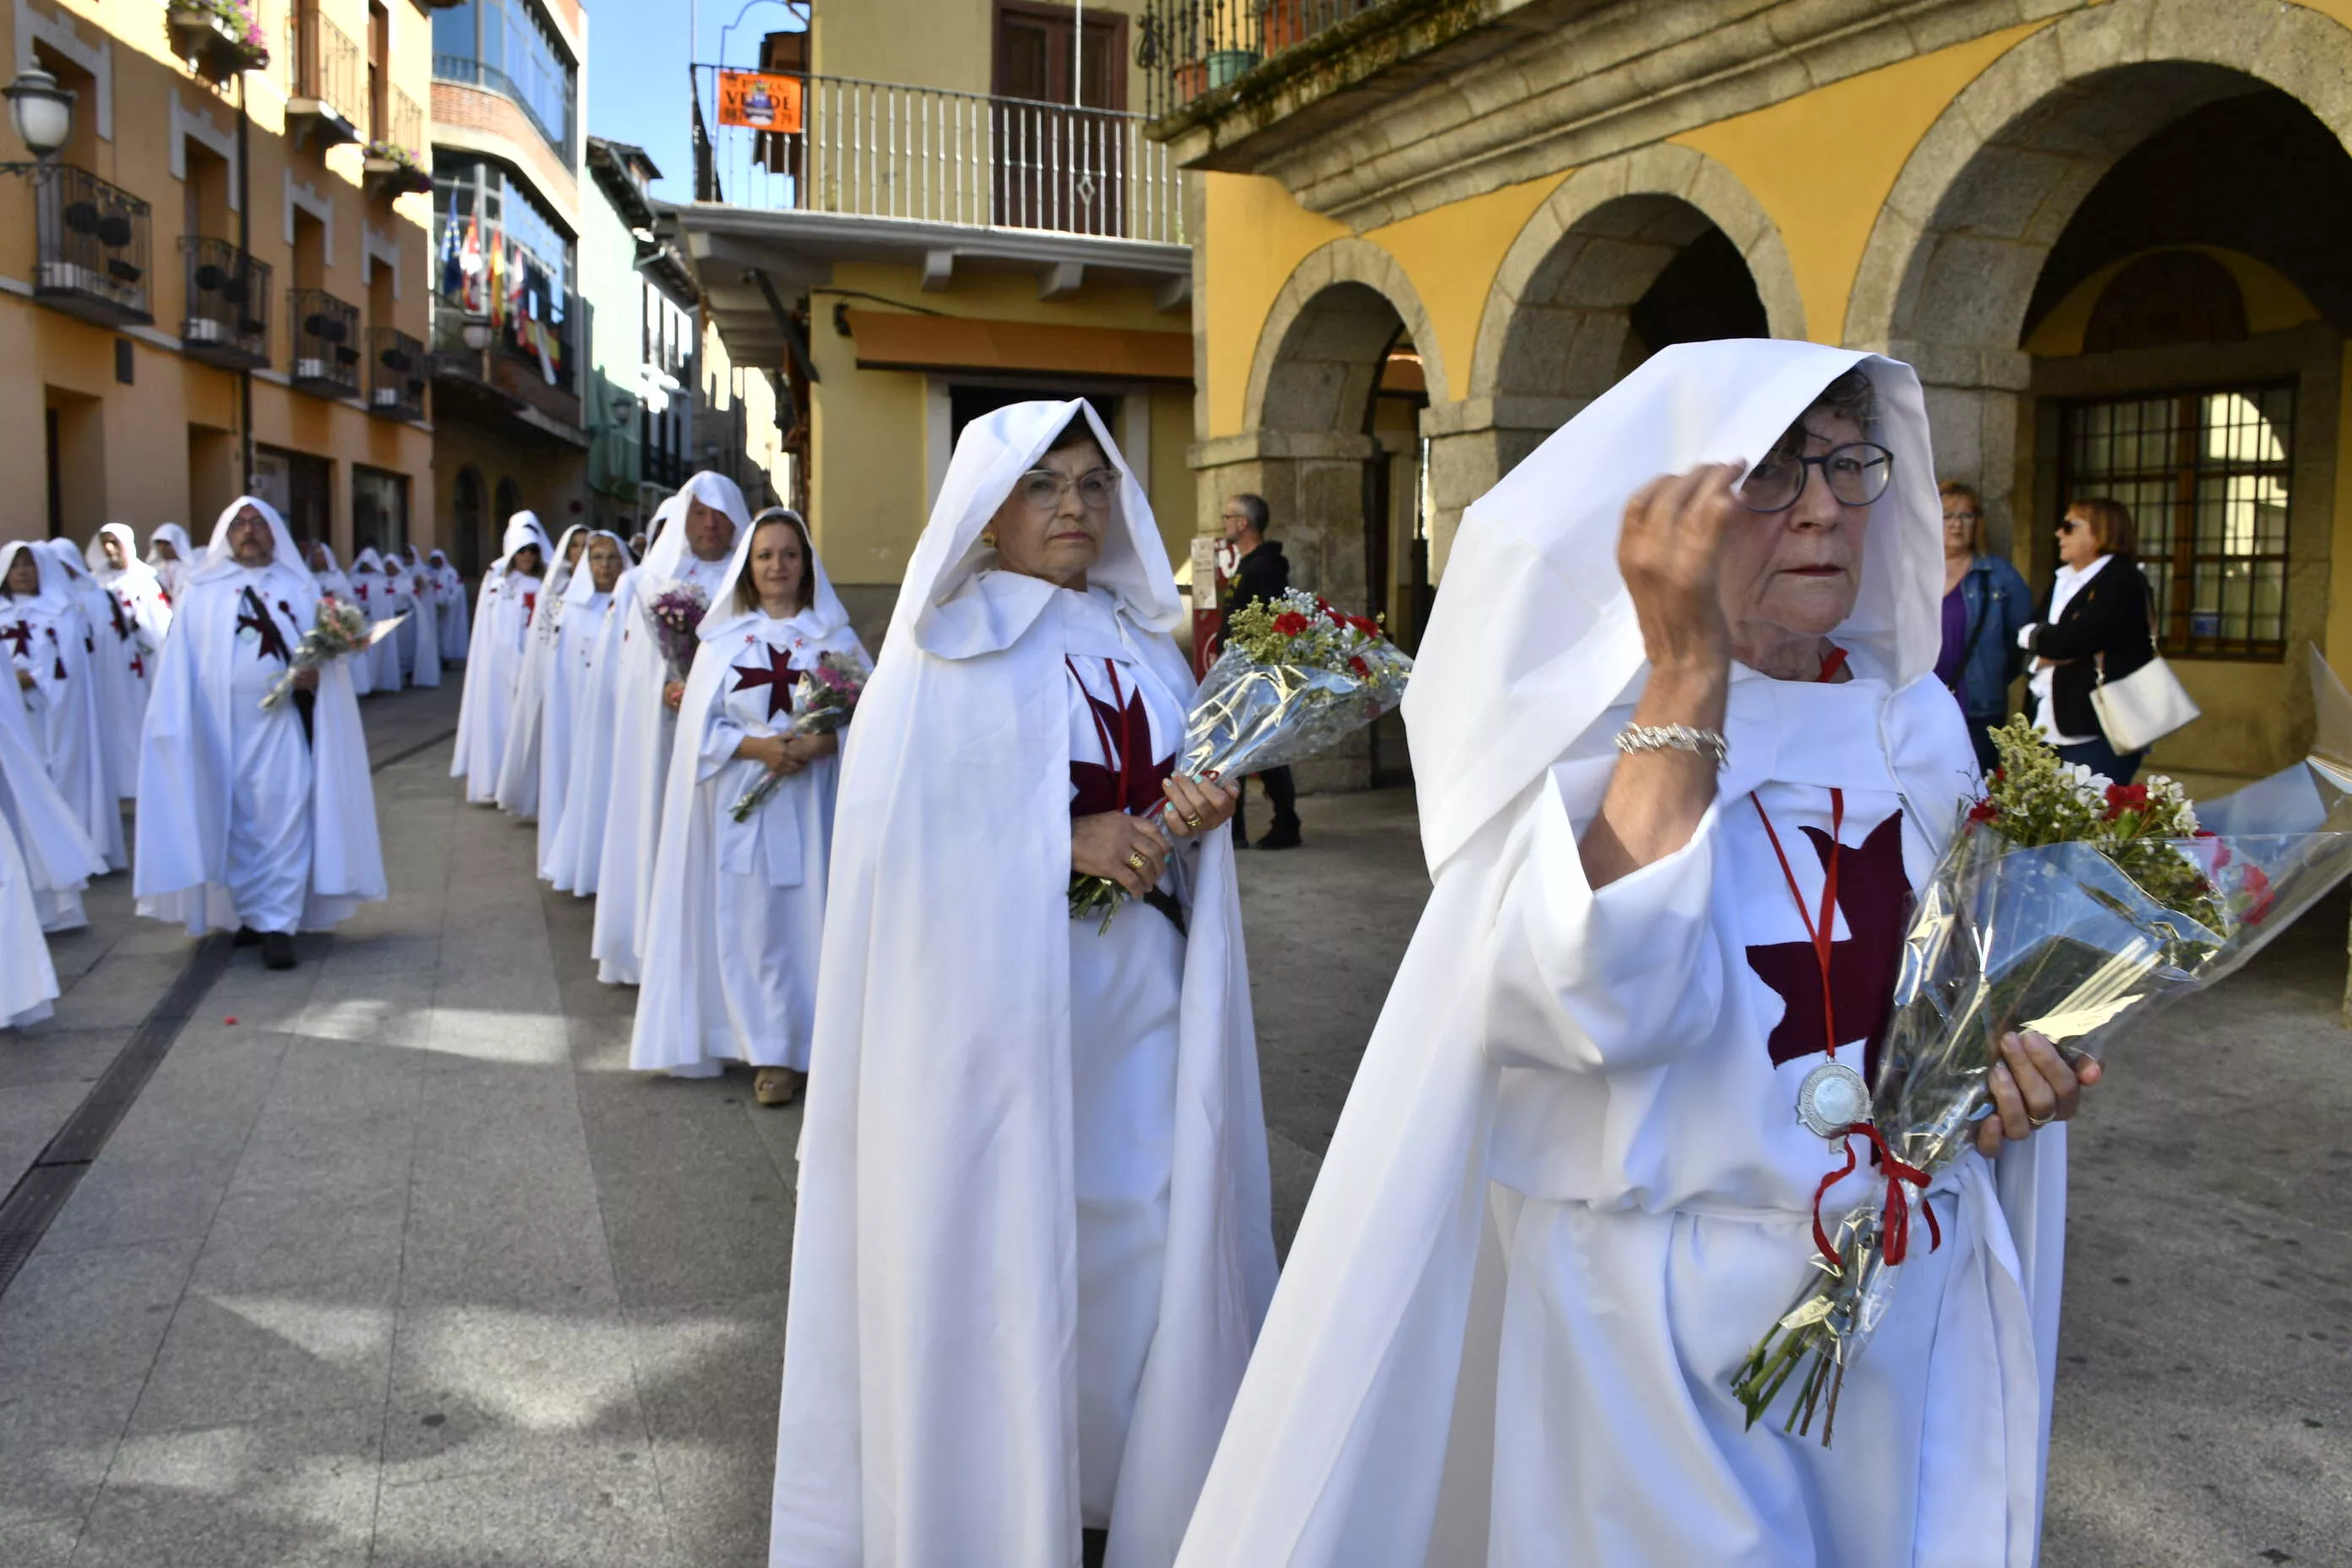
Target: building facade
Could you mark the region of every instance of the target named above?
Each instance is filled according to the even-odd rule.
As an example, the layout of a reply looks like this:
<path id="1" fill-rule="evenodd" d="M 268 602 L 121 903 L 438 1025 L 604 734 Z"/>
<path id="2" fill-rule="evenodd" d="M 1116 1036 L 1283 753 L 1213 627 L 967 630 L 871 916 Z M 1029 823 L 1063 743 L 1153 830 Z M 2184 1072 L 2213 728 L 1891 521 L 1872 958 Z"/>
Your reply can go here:
<path id="1" fill-rule="evenodd" d="M 2110 494 L 2135 509 L 2166 647 L 2207 717 L 2157 747 L 2155 763 L 2179 773 L 2256 776 L 2301 755 L 2313 725 L 2302 649 L 2352 669 L 2352 477 L 2345 395 L 2352 300 L 2340 261 L 2352 188 L 2352 5 L 2343 0 L 1346 0 L 1237 8 L 1194 0 L 1152 0 L 1138 21 L 1151 131 L 1196 177 L 1187 215 L 1195 255 L 1194 521 L 1207 529 L 1224 494 L 1263 490 L 1305 581 L 1334 598 L 1386 611 L 1409 642 L 1464 508 L 1576 411 L 1660 346 L 1691 339 L 1769 333 L 1869 348 L 1915 363 L 1927 386 L 1940 475 L 1981 488 L 1997 543 L 2043 585 L 2054 563 L 2053 527 L 2071 498 Z M 1402 379 L 1423 388 L 1410 423 L 1397 417 Z"/>
<path id="2" fill-rule="evenodd" d="M 1147 489 L 1177 563 L 1187 563 L 1195 499 L 1183 457 L 1191 436 L 1193 366 L 1189 331 L 1193 268 L 1181 186 L 1167 151 L 1142 137 L 1145 70 L 1135 62 L 1139 5 L 1133 0 L 1074 7 L 1017 0 L 817 0 L 806 31 L 771 34 L 741 68 L 761 68 L 764 79 L 746 85 L 772 130 L 722 120 L 714 69 L 698 69 L 703 131 L 693 200 L 670 211 L 720 342 L 736 365 L 747 426 L 757 428 L 759 401 L 772 398 L 785 460 L 768 468 L 781 494 L 804 509 L 826 566 L 870 645 L 877 640 L 962 424 L 992 407 L 1024 398 L 1085 395 L 1096 400 Z"/>
<path id="3" fill-rule="evenodd" d="M 271 499 L 299 534 L 352 547 L 434 542 L 425 350 L 431 285 L 423 164 L 431 19 L 415 0 L 241 0 L 238 26 L 198 10 L 77 0 L 6 0 L 0 21 L 10 72 L 45 70 L 75 95 L 70 140 L 37 174 L 0 181 L 0 466 L 17 480 L 0 496 L 0 537 L 89 536 L 103 522 L 184 522 L 202 542 L 215 515 L 241 491 Z M 6 158 L 26 157 L 7 132 Z"/>

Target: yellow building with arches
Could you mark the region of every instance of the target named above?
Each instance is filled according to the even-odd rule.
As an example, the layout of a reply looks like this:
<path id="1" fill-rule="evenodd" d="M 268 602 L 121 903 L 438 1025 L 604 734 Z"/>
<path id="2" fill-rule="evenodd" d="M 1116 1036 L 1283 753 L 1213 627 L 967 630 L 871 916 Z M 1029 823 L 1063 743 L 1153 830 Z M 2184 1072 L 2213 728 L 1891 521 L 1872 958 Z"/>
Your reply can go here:
<path id="1" fill-rule="evenodd" d="M 2352 0 L 1388 0 L 1263 7 L 1227 26 L 1224 8 L 1166 0 L 1146 21 L 1156 134 L 1197 177 L 1193 186 L 1196 521 L 1209 530 L 1226 495 L 1263 492 L 1304 584 L 1386 611 L 1410 644 L 1465 508 L 1567 418 L 1658 347 L 1687 339 L 1769 333 L 1869 348 L 1910 361 L 1927 385 L 1941 475 L 1981 489 L 1995 542 L 2042 585 L 2053 558 L 2050 530 L 2068 497 L 2111 493 L 2134 507 L 2161 603 L 2164 645 L 2207 713 L 2155 753 L 2174 771 L 2249 776 L 2284 764 L 2310 737 L 2304 646 L 2352 670 L 2352 552 L 2332 542 L 2352 518 L 2345 397 L 2352 223 Z M 1328 768 L 1324 784 L 1355 783 L 1402 762 L 1394 740 Z"/>

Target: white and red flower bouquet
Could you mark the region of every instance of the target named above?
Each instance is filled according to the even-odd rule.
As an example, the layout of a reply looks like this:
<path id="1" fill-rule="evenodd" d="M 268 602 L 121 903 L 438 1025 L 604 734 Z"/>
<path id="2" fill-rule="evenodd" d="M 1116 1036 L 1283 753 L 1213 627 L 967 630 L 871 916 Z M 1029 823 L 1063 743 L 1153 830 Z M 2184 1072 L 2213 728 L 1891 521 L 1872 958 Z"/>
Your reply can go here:
<path id="1" fill-rule="evenodd" d="M 1177 771 L 1196 779 L 1238 780 L 1249 773 L 1290 764 L 1325 751 L 1349 733 L 1372 723 L 1401 703 L 1413 664 L 1373 618 L 1349 616 L 1313 595 L 1295 589 L 1234 611 L 1227 618 L 1222 649 L 1202 678 L 1192 709 Z M 1068 890 L 1071 918 L 1099 914 L 1106 928 L 1126 893 L 1104 878 L 1074 875 Z"/>
<path id="2" fill-rule="evenodd" d="M 366 611 L 332 595 L 322 595 L 319 601 L 312 627 L 303 633 L 289 661 L 287 669 L 277 679 L 260 700 L 261 709 L 268 711 L 282 704 L 294 689 L 297 675 L 304 669 L 320 668 L 333 659 L 370 647 L 376 635 Z"/>
<path id="3" fill-rule="evenodd" d="M 2208 807 L 2206 826 L 2178 784 L 2160 774 L 2127 787 L 2063 762 L 2022 716 L 1992 733 L 2002 762 L 1916 900 L 1866 1118 L 1845 1129 L 1846 1173 L 1856 1168 L 1856 1142 L 1868 1144 L 1885 1191 L 1841 1217 L 1814 1216 L 1817 1279 L 1766 1332 L 1733 1380 L 1751 1426 L 1795 1379 L 1784 1428 L 1807 1434 L 1818 1415 L 1828 1445 L 1843 1373 L 1883 1317 L 1911 1248 L 1941 1245 L 1928 1187 L 1973 1145 L 1979 1121 L 1993 1112 L 1989 1080 L 2005 1035 L 2037 1031 L 2072 1059 L 2104 1059 L 2112 1042 L 2163 1005 L 2215 984 L 2235 971 L 2352 869 L 2352 779 L 2329 755 L 2328 732 L 2352 738 L 2352 700 L 2315 656 L 2324 742 L 2307 761 Z"/>
<path id="4" fill-rule="evenodd" d="M 847 725 L 872 670 L 859 657 L 843 650 L 821 653 L 816 665 L 800 675 L 793 689 L 793 720 L 785 733 L 794 736 L 813 736 L 837 732 Z M 764 774 L 730 810 L 732 820 L 740 823 L 758 811 L 775 792 L 784 775 L 772 771 Z"/>

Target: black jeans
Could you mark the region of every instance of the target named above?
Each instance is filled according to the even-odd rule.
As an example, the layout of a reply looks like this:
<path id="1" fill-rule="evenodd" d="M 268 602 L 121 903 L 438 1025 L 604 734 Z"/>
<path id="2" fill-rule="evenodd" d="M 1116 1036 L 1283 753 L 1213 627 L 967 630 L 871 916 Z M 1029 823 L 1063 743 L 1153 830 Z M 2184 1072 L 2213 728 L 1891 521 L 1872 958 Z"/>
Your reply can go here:
<path id="1" fill-rule="evenodd" d="M 1272 805 L 1274 826 L 1297 826 L 1296 795 L 1290 767 L 1284 766 L 1262 771 L 1257 775 Z M 1244 823 L 1246 803 L 1246 779 L 1244 779 L 1241 800 L 1237 805 L 1233 820 L 1234 834 L 1245 837 Z"/>
<path id="2" fill-rule="evenodd" d="M 2145 752 L 2117 754 L 2105 737 L 2101 736 L 2077 744 L 2061 745 L 2055 748 L 2062 761 L 2084 766 L 2116 784 L 2129 784 L 2145 758 Z"/>

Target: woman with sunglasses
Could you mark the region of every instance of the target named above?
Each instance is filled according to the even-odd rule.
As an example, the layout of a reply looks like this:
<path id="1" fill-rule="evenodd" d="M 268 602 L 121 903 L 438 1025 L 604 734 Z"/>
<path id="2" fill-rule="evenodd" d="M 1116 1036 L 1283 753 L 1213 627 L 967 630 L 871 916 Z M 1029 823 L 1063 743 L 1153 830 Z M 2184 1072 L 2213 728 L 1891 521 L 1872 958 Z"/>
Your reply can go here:
<path id="1" fill-rule="evenodd" d="M 2090 498 L 2071 502 L 2058 528 L 2059 565 L 2040 619 L 2019 633 L 2019 646 L 2035 657 L 2029 688 L 2036 725 L 2065 761 L 2082 765 L 2118 784 L 2129 784 L 2141 765 L 2145 752 L 2120 753 L 2107 742 L 2091 695 L 2102 682 L 2118 679 L 2144 667 L 2154 658 L 2152 591 L 2136 563 L 2136 531 L 2128 509 L 2112 499 Z"/>
<path id="2" fill-rule="evenodd" d="M 2031 1560 L 2038 1527 L 2042 1397 L 2054 1357 L 2060 1139 L 2036 1131 L 2074 1110 L 2078 1084 L 2047 1046 L 2022 1046 L 1993 1072 L 1999 1112 L 1927 1193 L 1941 1244 L 1921 1234 L 1867 1352 L 1846 1368 L 1832 1447 L 1784 1428 L 1785 1405 L 1751 1425 L 1732 1384 L 1750 1349 L 1821 1267 L 1814 1229 L 1884 1210 L 1888 1181 L 1856 1134 L 1903 952 L 1906 906 L 1960 819 L 1975 772 L 1960 715 L 1936 675 L 1942 553 L 1923 395 L 1908 365 L 1812 343 L 1721 340 L 1665 348 L 1560 429 L 1465 515 L 1404 704 L 1433 891 L 1349 1092 L 1178 1567 L 1394 1568 L 1489 1564 L 2015 1567 Z"/>
<path id="3" fill-rule="evenodd" d="M 1035 402 L 999 408 L 965 426 L 913 559 L 843 757 L 801 1160 L 770 1563 L 777 1568 L 970 1563 L 1002 1568 L 1067 1568 L 1105 1547 L 1111 1568 L 1168 1568 L 1274 1282 L 1269 1175 L 1229 823 L 1235 792 L 1176 772 L 1193 683 L 1171 635 L 1183 609 L 1148 501 L 1086 402 Z M 1079 875 L 1108 878 L 1129 896 L 1109 919 L 1071 917 L 1068 886 Z"/>

